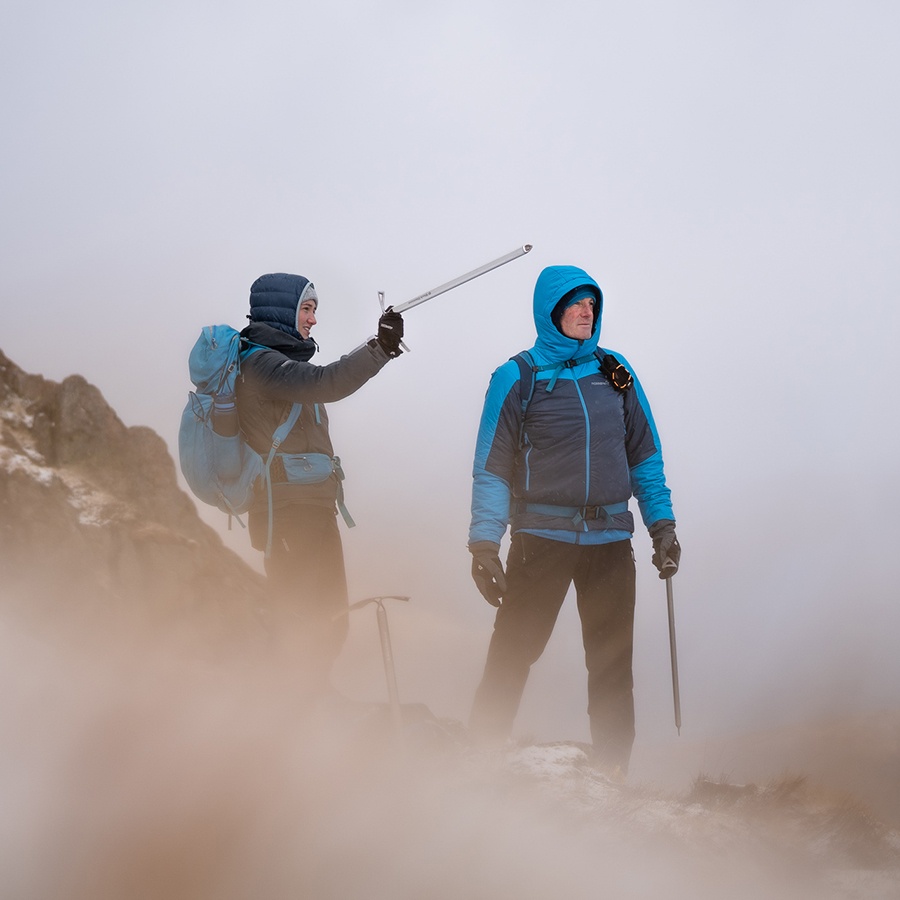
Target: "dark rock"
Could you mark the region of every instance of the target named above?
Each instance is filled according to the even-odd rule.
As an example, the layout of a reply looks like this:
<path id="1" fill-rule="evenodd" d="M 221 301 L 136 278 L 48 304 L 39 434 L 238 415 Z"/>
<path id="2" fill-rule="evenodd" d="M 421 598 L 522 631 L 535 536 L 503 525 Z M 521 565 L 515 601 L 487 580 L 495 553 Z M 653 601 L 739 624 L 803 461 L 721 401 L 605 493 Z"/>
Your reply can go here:
<path id="1" fill-rule="evenodd" d="M 257 616 L 265 603 L 262 576 L 224 546 L 217 533 L 201 520 L 192 499 L 179 487 L 174 462 L 163 439 L 148 427 L 125 427 L 97 388 L 78 375 L 69 376 L 60 384 L 24 372 L 0 352 L 0 614 L 13 615 L 41 628 L 78 623 L 115 622 L 157 631 L 196 629 L 198 634 L 226 635 L 240 642 L 259 642 L 263 633 Z"/>

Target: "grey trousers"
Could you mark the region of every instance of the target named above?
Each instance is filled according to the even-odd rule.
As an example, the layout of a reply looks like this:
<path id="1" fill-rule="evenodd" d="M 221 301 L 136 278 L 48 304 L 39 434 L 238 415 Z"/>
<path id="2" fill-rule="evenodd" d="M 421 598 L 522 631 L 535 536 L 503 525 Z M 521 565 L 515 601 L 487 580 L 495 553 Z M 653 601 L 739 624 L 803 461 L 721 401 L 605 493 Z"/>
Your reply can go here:
<path id="1" fill-rule="evenodd" d="M 334 509 L 298 504 L 275 512 L 271 557 L 265 561 L 270 598 L 270 609 L 274 645 L 286 658 L 301 666 L 312 689 L 317 689 L 326 682 L 333 663 L 341 651 L 348 632 L 348 593 L 342 545 Z M 266 522 L 263 516 L 250 520 L 251 535 L 265 542 Z"/>

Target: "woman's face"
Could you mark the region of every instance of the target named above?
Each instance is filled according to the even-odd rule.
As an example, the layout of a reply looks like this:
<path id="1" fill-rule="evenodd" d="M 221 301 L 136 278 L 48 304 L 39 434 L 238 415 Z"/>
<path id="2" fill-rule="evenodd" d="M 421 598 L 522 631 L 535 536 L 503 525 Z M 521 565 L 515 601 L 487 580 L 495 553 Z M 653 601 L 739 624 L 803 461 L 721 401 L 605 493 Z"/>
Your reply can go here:
<path id="1" fill-rule="evenodd" d="M 298 308 L 297 315 L 297 329 L 304 339 L 309 339 L 311 328 L 317 323 L 316 314 L 315 316 L 317 305 L 314 300 L 309 299 L 302 302 Z"/>

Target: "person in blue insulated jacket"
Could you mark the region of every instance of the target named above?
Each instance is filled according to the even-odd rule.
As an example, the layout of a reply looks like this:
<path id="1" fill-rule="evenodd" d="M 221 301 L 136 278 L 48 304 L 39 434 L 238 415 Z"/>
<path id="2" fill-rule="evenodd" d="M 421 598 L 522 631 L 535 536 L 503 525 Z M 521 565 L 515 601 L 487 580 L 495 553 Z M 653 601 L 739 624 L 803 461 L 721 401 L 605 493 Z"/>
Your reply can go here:
<path id="1" fill-rule="evenodd" d="M 474 460 L 471 528 L 469 534 L 473 580 L 487 601 L 498 608 L 483 675 L 475 696 L 469 726 L 475 740 L 500 742 L 509 736 L 532 664 L 543 654 L 570 584 L 575 586 L 588 674 L 588 709 L 595 765 L 613 779 L 626 776 L 634 738 L 632 655 L 635 594 L 635 567 L 631 541 L 635 524 L 628 500 L 633 496 L 654 543 L 653 561 L 663 578 L 676 572 L 681 554 L 658 435 L 645 393 L 624 356 L 598 347 L 603 301 L 600 285 L 582 269 L 572 266 L 550 266 L 539 273 L 532 308 L 538 337 L 533 347 L 503 364 L 492 375 L 481 418 Z M 498 555 L 507 527 L 512 535 L 505 570 Z"/>
<path id="2" fill-rule="evenodd" d="M 275 430 L 287 419 L 295 403 L 301 405 L 299 418 L 283 440 L 272 468 L 271 522 L 268 491 L 256 489 L 249 513 L 249 531 L 253 548 L 267 551 L 264 564 L 270 588 L 275 644 L 292 666 L 300 665 L 309 695 L 328 691 L 327 676 L 343 645 L 348 629 L 348 595 L 342 545 L 335 514 L 341 504 L 343 474 L 334 454 L 325 405 L 353 394 L 402 351 L 403 317 L 390 309 L 379 318 L 377 337 L 336 361 L 322 366 L 310 362 L 318 347 L 310 332 L 317 321 L 318 297 L 313 283 L 301 275 L 275 273 L 261 276 L 251 285 L 249 324 L 241 333 L 243 354 L 235 398 L 240 426 L 246 441 L 265 459 L 269 454 Z"/>

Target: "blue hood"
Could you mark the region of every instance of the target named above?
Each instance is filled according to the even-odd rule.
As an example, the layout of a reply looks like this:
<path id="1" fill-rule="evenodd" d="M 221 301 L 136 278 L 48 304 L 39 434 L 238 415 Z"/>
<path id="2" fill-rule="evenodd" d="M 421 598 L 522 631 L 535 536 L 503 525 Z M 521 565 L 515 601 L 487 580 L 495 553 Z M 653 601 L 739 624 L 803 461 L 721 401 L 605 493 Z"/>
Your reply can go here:
<path id="1" fill-rule="evenodd" d="M 533 310 L 537 339 L 534 348 L 547 363 L 562 362 L 577 356 L 591 353 L 596 349 L 599 338 L 603 301 L 602 292 L 595 280 L 582 269 L 574 266 L 549 266 L 540 273 L 534 289 Z M 551 318 L 552 311 L 564 296 L 576 288 L 587 285 L 596 290 L 594 329 L 589 340 L 581 341 L 564 336 L 554 324 Z"/>
<path id="2" fill-rule="evenodd" d="M 298 340 L 304 340 L 296 328 L 298 306 L 304 300 L 310 298 L 317 300 L 314 285 L 304 276 L 282 273 L 274 273 L 261 276 L 250 286 L 250 321 L 264 323 L 290 335 Z"/>

